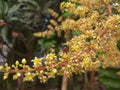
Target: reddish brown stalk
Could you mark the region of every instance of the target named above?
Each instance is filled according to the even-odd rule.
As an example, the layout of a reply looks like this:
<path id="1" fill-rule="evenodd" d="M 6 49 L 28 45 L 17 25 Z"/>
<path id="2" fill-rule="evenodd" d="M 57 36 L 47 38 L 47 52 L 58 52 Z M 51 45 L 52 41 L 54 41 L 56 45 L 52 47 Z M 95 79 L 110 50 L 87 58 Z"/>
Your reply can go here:
<path id="1" fill-rule="evenodd" d="M 22 80 L 20 76 L 17 80 L 18 87 L 19 86 L 22 84 Z"/>
<path id="2" fill-rule="evenodd" d="M 94 89 L 95 79 L 95 70 L 92 70 L 90 73 L 90 85 L 92 89 Z"/>
<path id="3" fill-rule="evenodd" d="M 108 4 L 103 1 L 105 0 L 101 0 L 101 1 L 105 6 L 106 7 L 109 14 L 110 16 L 114 15 L 112 13 L 112 7 L 108 2 Z"/>
<path id="4" fill-rule="evenodd" d="M 68 61 L 67 61 L 60 63 L 59 66 L 63 67 L 67 65 Z"/>
<path id="5" fill-rule="evenodd" d="M 90 85 L 93 90 L 94 90 L 95 78 L 95 70 L 93 69 L 90 73 Z M 102 38 L 107 31 L 107 29 L 103 29 L 99 34 L 100 38 Z M 88 51 L 90 51 L 91 47 L 90 49 L 90 46 Z"/>
<path id="6" fill-rule="evenodd" d="M 28 69 L 24 69 L 18 70 L 13 69 L 9 71 L 1 70 L 0 72 L 4 72 L 15 73 L 19 73 L 17 72 L 21 73 L 24 73 L 29 71 Z M 46 68 L 44 67 L 41 67 L 37 68 L 32 68 L 30 71 L 31 72 L 33 72 L 37 70 L 41 71 L 39 70 L 44 70 Z"/>
<path id="7" fill-rule="evenodd" d="M 95 70 L 91 70 L 93 71 L 90 71 L 90 83 L 89 81 L 90 88 L 91 86 L 93 90 L 94 89 L 93 86 L 94 88 L 95 78 Z M 91 49 L 90 45 L 89 43 L 88 53 L 89 53 Z"/>
<path id="8" fill-rule="evenodd" d="M 95 78 L 95 71 L 94 68 L 91 72 L 90 70 L 90 81 L 89 82 L 90 88 L 94 90 Z M 102 36 L 103 38 L 103 36 L 106 32 L 107 29 L 102 30 L 99 34 L 101 38 Z M 88 46 L 87 53 L 91 52 L 89 51 L 93 49 L 90 47 L 90 42 Z M 86 85 L 85 84 L 85 86 L 86 86 Z"/>
<path id="9" fill-rule="evenodd" d="M 105 29 L 101 30 L 101 32 L 99 34 L 100 38 L 101 36 L 102 38 L 107 31 L 107 29 Z"/>
<path id="10" fill-rule="evenodd" d="M 90 82 L 90 86 L 93 90 L 94 89 L 95 79 L 95 70 L 92 70 L 90 73 L 90 80 L 89 84 Z"/>

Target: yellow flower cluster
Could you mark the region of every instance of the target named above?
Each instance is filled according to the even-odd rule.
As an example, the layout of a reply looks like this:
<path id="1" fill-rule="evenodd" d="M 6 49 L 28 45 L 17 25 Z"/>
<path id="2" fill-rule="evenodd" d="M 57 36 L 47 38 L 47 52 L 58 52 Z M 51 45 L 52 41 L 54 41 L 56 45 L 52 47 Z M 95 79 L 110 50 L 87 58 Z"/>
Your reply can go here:
<path id="1" fill-rule="evenodd" d="M 112 15 L 114 16 L 109 16 L 107 19 L 107 20 L 104 25 L 104 29 L 105 28 L 109 29 L 109 31 L 118 30 L 120 29 L 120 25 L 118 25 L 120 22 L 120 15 Z"/>
<path id="2" fill-rule="evenodd" d="M 59 29 L 66 31 L 67 30 L 78 30 L 82 31 L 89 30 L 93 29 L 97 24 L 97 23 L 101 23 L 102 22 L 97 22 L 98 18 L 99 18 L 99 14 L 97 12 L 93 12 L 90 17 L 86 18 L 83 18 L 79 19 L 76 21 L 73 19 L 67 19 L 63 22 L 62 23 L 60 27 L 59 25 Z"/>
<path id="3" fill-rule="evenodd" d="M 48 54 L 46 57 L 40 58 L 35 58 L 33 61 L 33 63 L 36 67 L 35 63 L 36 63 L 38 67 L 37 66 L 38 70 L 35 71 L 35 75 L 41 80 L 39 81 L 44 83 L 47 82 L 48 79 L 50 78 L 54 78 L 57 72 L 57 58 L 55 54 L 53 53 Z"/>
<path id="4" fill-rule="evenodd" d="M 89 10 L 89 8 L 85 6 L 78 6 L 74 12 L 73 13 L 73 14 L 82 18 L 85 17 L 86 13 L 87 14 Z"/>
<path id="5" fill-rule="evenodd" d="M 61 11 L 63 12 L 67 12 L 67 11 L 71 12 L 71 13 L 75 11 L 76 7 L 77 6 L 73 3 L 69 2 L 62 2 L 60 6 Z"/>
<path id="6" fill-rule="evenodd" d="M 106 39 L 109 40 L 105 43 L 103 44 L 107 44 L 104 46 L 106 47 L 105 51 L 106 49 L 106 54 L 105 59 L 103 63 L 103 67 L 106 68 L 107 67 L 120 68 L 120 52 L 117 48 L 116 44 L 118 39 L 120 39 L 120 38 L 116 37 L 114 37 Z"/>
<path id="7" fill-rule="evenodd" d="M 67 19 L 63 22 L 62 23 L 62 24 L 59 29 L 64 30 L 77 30 L 77 26 L 78 26 L 75 21 L 76 20 L 71 19 Z"/>
<path id="8" fill-rule="evenodd" d="M 102 8 L 101 1 L 102 0 L 69 0 L 70 2 L 76 4 L 77 2 L 77 6 L 82 5 L 82 6 L 86 6 L 90 9 L 88 10 L 92 10 L 99 9 L 101 6 Z M 61 8 L 63 10 L 61 11 L 65 11 L 63 9 L 65 8 Z M 67 1 L 66 5 L 68 3 Z M 70 8 L 72 7 L 68 7 Z M 65 2 L 64 1 L 64 3 L 65 3 Z M 69 9 L 69 10 L 70 10 L 71 9 Z"/>
<path id="9" fill-rule="evenodd" d="M 15 65 L 10 66 L 6 63 L 5 66 L 0 66 L 0 70 L 4 72 L 4 79 L 8 78 L 9 73 L 16 73 L 13 77 L 13 79 L 16 79 L 22 76 L 23 71 L 24 73 L 23 81 L 33 81 L 34 77 L 38 77 L 40 80 L 40 82 L 46 83 L 48 79 L 53 78 L 57 75 L 64 75 L 68 77 L 72 76 L 73 73 L 78 74 L 83 73 L 87 71 L 97 70 L 100 67 L 105 67 L 103 68 L 109 67 L 120 68 L 120 52 L 117 48 L 117 41 L 120 40 L 120 15 L 118 14 L 112 15 L 110 14 L 110 10 L 105 9 L 107 10 L 101 14 L 100 10 L 104 8 L 103 2 L 109 4 L 108 2 L 112 1 L 110 0 L 71 0 L 68 2 L 63 2 L 60 7 L 62 11 L 63 12 L 70 11 L 73 15 L 73 16 L 66 18 L 68 19 L 63 20 L 57 15 L 59 14 L 52 12 L 54 11 L 48 10 L 52 13 L 55 13 L 52 15 L 56 17 L 54 18 L 58 18 L 58 22 L 54 21 L 55 20 L 50 20 L 50 23 L 55 27 L 49 26 L 47 27 L 50 29 L 54 29 L 58 32 L 62 30 L 69 34 L 68 31 L 74 32 L 78 30 L 82 33 L 78 36 L 75 36 L 64 44 L 68 46 L 67 50 L 61 50 L 57 55 L 53 52 L 52 52 L 48 54 L 44 57 L 39 58 L 35 57 L 32 61 L 33 62 L 33 66 L 31 67 L 25 64 L 28 62 L 24 59 L 23 59 L 21 63 L 17 61 L 16 60 Z M 43 33 L 46 33 L 41 32 L 33 35 L 38 36 L 44 35 L 41 37 L 44 37 L 48 35 Z M 81 5 L 76 6 L 76 2 L 81 3 Z M 61 25 L 58 25 L 59 20 L 61 21 Z M 77 18 L 76 20 L 76 16 L 80 16 Z M 21 69 L 18 68 L 20 67 Z"/>
<path id="10" fill-rule="evenodd" d="M 33 62 L 33 66 L 31 67 L 30 67 L 27 65 L 25 64 L 27 63 L 26 59 L 23 59 L 21 63 L 17 61 L 16 60 L 15 65 L 9 66 L 6 62 L 5 66 L 0 66 L 0 70 L 4 72 L 5 72 L 4 75 L 3 79 L 7 79 L 10 73 L 16 73 L 13 75 L 13 79 L 19 79 L 17 78 L 22 77 L 23 79 L 23 81 L 33 81 L 35 76 L 36 77 L 37 77 L 41 80 L 39 81 L 44 83 L 45 82 L 50 78 L 54 78 L 57 72 L 57 67 L 56 69 L 57 65 L 57 58 L 54 53 L 51 53 L 49 54 L 44 58 L 39 58 L 35 57 L 32 61 Z M 24 78 L 22 75 L 24 72 Z M 21 69 L 18 68 L 20 67 Z"/>
<path id="11" fill-rule="evenodd" d="M 104 68 L 108 67 L 112 67 L 119 68 L 120 59 L 119 61 L 120 56 L 120 52 L 119 52 L 114 44 L 116 43 L 116 38 L 111 37 L 110 39 L 109 34 L 105 34 L 105 37 L 102 37 L 96 36 L 98 34 L 94 31 L 90 30 L 86 32 L 91 34 L 88 35 L 84 34 L 77 36 L 73 38 L 65 44 L 69 47 L 69 48 L 67 52 L 64 52 L 62 49 L 57 56 L 53 52 L 48 54 L 44 57 L 40 58 L 35 57 L 32 61 L 33 63 L 33 67 L 30 68 L 27 64 L 26 66 L 26 60 L 24 59 L 22 60 L 22 64 L 17 61 L 16 61 L 15 65 L 12 65 L 12 67 L 8 66 L 8 64 L 5 64 L 4 68 L 2 65 L 0 68 L 0 70 L 4 70 L 6 72 L 4 75 L 4 79 L 8 78 L 9 73 L 12 72 L 16 73 L 17 74 L 13 75 L 13 79 L 17 79 L 17 78 L 21 77 L 23 71 L 24 73 L 23 81 L 33 81 L 34 79 L 34 77 L 37 77 L 41 80 L 39 81 L 44 83 L 47 82 L 48 79 L 56 77 L 54 76 L 57 75 L 64 75 L 68 77 L 72 76 L 73 73 L 78 74 L 82 73 L 86 71 L 96 70 L 101 66 L 105 67 Z M 18 70 L 20 69 L 18 67 L 24 68 L 22 70 Z M 95 35 L 96 37 L 92 37 Z M 89 38 L 90 37 L 92 38 Z"/>
<path id="12" fill-rule="evenodd" d="M 107 4 L 108 4 L 113 0 L 102 0 Z"/>
<path id="13" fill-rule="evenodd" d="M 83 17 L 81 18 L 85 17 L 86 13 L 88 13 L 89 9 L 87 6 L 76 6 L 76 4 L 75 3 L 67 2 L 63 2 L 63 4 L 62 2 L 60 7 L 62 11 L 63 12 L 67 12 L 68 11 L 76 16 Z"/>
<path id="14" fill-rule="evenodd" d="M 42 58 L 39 58 L 35 57 L 33 61 L 32 59 L 33 65 L 33 67 L 38 68 L 41 66 L 42 66 Z"/>

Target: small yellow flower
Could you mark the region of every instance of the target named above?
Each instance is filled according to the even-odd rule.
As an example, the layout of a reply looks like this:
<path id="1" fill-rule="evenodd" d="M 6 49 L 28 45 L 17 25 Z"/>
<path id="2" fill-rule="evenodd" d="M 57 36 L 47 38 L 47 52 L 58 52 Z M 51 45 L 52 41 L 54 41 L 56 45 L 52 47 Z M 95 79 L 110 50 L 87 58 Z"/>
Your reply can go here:
<path id="1" fill-rule="evenodd" d="M 56 57 L 55 53 L 50 53 L 46 56 L 46 60 L 52 60 L 56 58 Z"/>
<path id="2" fill-rule="evenodd" d="M 22 59 L 22 64 L 26 64 L 27 63 L 26 59 Z"/>
<path id="3" fill-rule="evenodd" d="M 89 69 L 90 65 L 90 61 L 86 59 L 84 59 L 82 63 L 82 65 L 85 70 L 88 69 Z"/>
<path id="4" fill-rule="evenodd" d="M 11 67 L 9 66 L 5 68 L 6 71 L 10 71 L 11 69 Z"/>
<path id="5" fill-rule="evenodd" d="M 4 78 L 4 80 L 8 78 L 9 73 L 4 73 L 3 80 Z"/>
<path id="6" fill-rule="evenodd" d="M 48 78 L 45 76 L 43 76 L 40 81 L 40 82 L 44 83 L 47 82 Z"/>
<path id="7" fill-rule="evenodd" d="M 57 69 L 55 69 L 51 70 L 55 73 L 57 73 Z"/>
<path id="8" fill-rule="evenodd" d="M 63 59 L 68 58 L 68 54 L 64 53 L 63 52 L 62 58 L 65 58 Z"/>
<path id="9" fill-rule="evenodd" d="M 25 77 L 24 77 L 23 81 L 33 81 L 33 80 L 35 76 L 35 74 L 30 72 L 26 72 L 28 73 L 25 73 Z"/>
<path id="10" fill-rule="evenodd" d="M 18 60 L 15 62 L 15 65 L 19 65 L 20 64 Z"/>
<path id="11" fill-rule="evenodd" d="M 13 74 L 13 80 L 14 80 L 18 79 L 21 75 L 22 74 L 18 72 L 18 74 L 17 72 L 14 76 Z"/>
<path id="12" fill-rule="evenodd" d="M 32 61 L 34 65 L 32 66 L 35 67 L 40 67 L 42 64 L 42 58 L 39 58 L 35 57 Z"/>
<path id="13" fill-rule="evenodd" d="M 2 66 L 0 66 L 0 70 L 3 70 L 5 68 Z"/>

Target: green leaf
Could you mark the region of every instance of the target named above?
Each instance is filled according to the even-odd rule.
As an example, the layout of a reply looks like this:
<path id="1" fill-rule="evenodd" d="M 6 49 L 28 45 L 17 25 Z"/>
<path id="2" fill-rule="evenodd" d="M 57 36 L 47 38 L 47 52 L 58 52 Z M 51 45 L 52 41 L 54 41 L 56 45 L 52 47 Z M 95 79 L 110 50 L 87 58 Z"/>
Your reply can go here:
<path id="1" fill-rule="evenodd" d="M 69 0 L 64 0 L 64 2 L 69 2 Z"/>
<path id="2" fill-rule="evenodd" d="M 101 51 L 97 51 L 97 55 L 100 56 L 104 55 L 105 53 L 106 52 L 99 50 Z"/>
<path id="3" fill-rule="evenodd" d="M 0 9 L 0 20 L 3 20 L 3 18 L 4 20 L 3 13 Z"/>
<path id="4" fill-rule="evenodd" d="M 62 16 L 64 19 L 68 18 L 69 16 L 73 16 L 71 15 L 73 14 L 68 11 L 67 11 L 63 13 Z"/>
<path id="5" fill-rule="evenodd" d="M 81 3 L 74 3 L 76 4 L 76 8 L 80 6 L 81 5 L 83 4 Z"/>
<path id="6" fill-rule="evenodd" d="M 0 13 L 2 13 L 6 14 L 8 11 L 8 3 L 4 1 L 5 2 L 1 2 L 2 0 L 0 2 Z"/>
<path id="7" fill-rule="evenodd" d="M 74 36 L 78 36 L 82 33 L 81 32 L 77 30 L 77 31 L 72 32 L 72 35 Z"/>
<path id="8" fill-rule="evenodd" d="M 116 74 L 119 70 L 112 68 L 105 68 L 107 69 L 100 68 L 99 71 L 103 76 L 105 76 L 115 79 L 119 79 L 120 80 L 119 76 L 116 75 Z"/>
<path id="9" fill-rule="evenodd" d="M 112 13 L 115 14 L 119 14 L 119 12 L 114 8 L 112 8 Z"/>
<path id="10" fill-rule="evenodd" d="M 103 14 L 106 10 L 106 8 L 103 8 L 99 10 L 100 14 Z"/>
<path id="11" fill-rule="evenodd" d="M 99 76 L 99 81 L 103 83 L 103 84 L 113 88 L 120 88 L 120 80 L 116 79 L 113 79 L 109 77 L 105 76 L 101 76 L 100 78 Z"/>
<path id="12" fill-rule="evenodd" d="M 19 3 L 18 3 L 14 5 L 9 9 L 8 14 L 9 15 L 14 12 L 18 10 L 20 8 L 21 4 Z"/>
<path id="13" fill-rule="evenodd" d="M 45 48 L 50 48 L 54 43 L 55 45 L 55 41 L 53 40 L 49 41 L 48 41 L 44 43 Z"/>
<path id="14" fill-rule="evenodd" d="M 3 40 L 7 42 L 8 41 L 7 36 L 8 32 L 8 28 L 9 27 L 5 26 L 1 29 L 1 34 L 3 38 Z"/>
<path id="15" fill-rule="evenodd" d="M 120 88 L 114 88 L 109 87 L 109 88 L 104 89 L 106 90 L 120 90 Z"/>
<path id="16" fill-rule="evenodd" d="M 18 21 L 21 20 L 17 17 L 10 17 L 10 21 Z"/>
<path id="17" fill-rule="evenodd" d="M 48 38 L 45 38 L 43 41 L 45 49 L 46 48 L 50 48 L 54 43 L 55 45 L 55 41 L 52 36 Z"/>
<path id="18" fill-rule="evenodd" d="M 37 1 L 32 0 L 29 0 L 25 1 L 21 1 L 26 7 L 28 9 L 35 9 L 39 7 L 39 3 L 38 5 Z"/>
<path id="19" fill-rule="evenodd" d="M 26 11 L 28 12 L 25 11 L 23 15 L 23 17 L 26 19 L 24 20 L 29 19 L 30 19 L 31 16 L 35 14 L 32 12 L 30 12 Z"/>
<path id="20" fill-rule="evenodd" d="M 39 5 L 36 1 L 32 0 L 29 0 L 26 2 L 35 7 L 39 7 Z"/>
<path id="21" fill-rule="evenodd" d="M 2 0 L 0 0 L 0 9 L 2 5 Z"/>
<path id="22" fill-rule="evenodd" d="M 117 43 L 117 45 L 116 45 L 119 51 L 120 51 L 120 40 L 118 40 Z"/>
<path id="23" fill-rule="evenodd" d="M 9 8 L 8 7 L 8 3 L 6 2 L 4 2 L 4 13 L 7 14 Z"/>
<path id="24" fill-rule="evenodd" d="M 4 4 L 3 0 L 0 0 L 0 20 L 3 19 L 4 19 Z"/>

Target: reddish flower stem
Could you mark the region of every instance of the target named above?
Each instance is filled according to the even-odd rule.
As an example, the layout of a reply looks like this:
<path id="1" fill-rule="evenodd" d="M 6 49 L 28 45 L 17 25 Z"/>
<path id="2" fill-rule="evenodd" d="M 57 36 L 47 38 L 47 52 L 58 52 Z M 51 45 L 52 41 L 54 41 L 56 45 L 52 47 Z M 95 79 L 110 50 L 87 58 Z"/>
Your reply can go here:
<path id="1" fill-rule="evenodd" d="M 105 6 L 107 9 L 109 15 L 112 16 L 113 15 L 112 10 L 112 6 L 111 5 L 104 2 L 104 0 L 101 0 L 101 1 Z"/>

